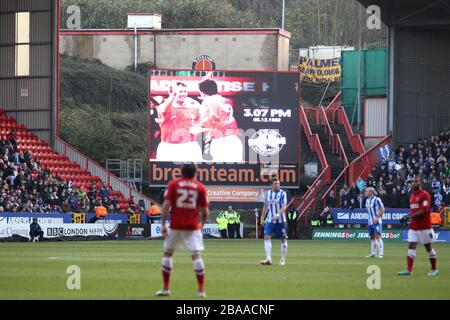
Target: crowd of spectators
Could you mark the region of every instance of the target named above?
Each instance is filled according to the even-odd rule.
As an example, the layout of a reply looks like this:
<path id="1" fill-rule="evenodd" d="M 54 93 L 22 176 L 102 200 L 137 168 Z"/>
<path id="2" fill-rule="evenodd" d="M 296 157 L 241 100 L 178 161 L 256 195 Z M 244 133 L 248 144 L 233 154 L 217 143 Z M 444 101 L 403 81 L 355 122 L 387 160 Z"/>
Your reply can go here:
<path id="1" fill-rule="evenodd" d="M 123 213 L 117 196 L 111 196 L 109 185 L 103 184 L 99 189 L 95 183 L 86 190 L 82 187 L 76 189 L 71 181 L 55 179 L 49 171 L 41 169 L 39 160 L 34 158 L 31 151 L 18 151 L 15 132 L 11 131 L 5 138 L 0 140 L 0 212 L 36 212 L 40 213 L 95 212 L 95 206 L 104 205 L 109 213 Z M 132 198 L 127 214 L 144 212 L 146 206 L 141 203 L 135 204 Z"/>
<path id="2" fill-rule="evenodd" d="M 338 193 L 339 205 L 337 203 L 336 196 L 330 193 L 327 203 L 329 207 L 338 205 L 342 208 L 365 208 L 364 189 L 369 186 L 374 188 L 386 207 L 393 208 L 409 208 L 409 200 L 410 186 L 408 181 L 418 174 L 422 180 L 422 186 L 431 196 L 432 210 L 437 211 L 446 205 L 450 205 L 450 169 L 448 160 L 450 156 L 450 128 L 436 136 L 432 136 L 430 140 L 426 139 L 418 139 L 417 143 L 406 146 L 400 145 L 376 165 L 365 181 L 360 178 L 351 186 L 344 186 Z"/>

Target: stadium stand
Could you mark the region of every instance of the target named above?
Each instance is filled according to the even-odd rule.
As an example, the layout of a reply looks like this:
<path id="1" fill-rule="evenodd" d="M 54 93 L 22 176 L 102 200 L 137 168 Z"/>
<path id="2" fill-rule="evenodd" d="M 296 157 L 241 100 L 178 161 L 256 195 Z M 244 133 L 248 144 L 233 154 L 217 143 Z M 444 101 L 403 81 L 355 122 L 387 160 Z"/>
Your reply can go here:
<path id="1" fill-rule="evenodd" d="M 426 139 L 418 139 L 417 143 L 412 143 L 407 146 L 399 145 L 388 157 L 383 159 L 373 167 L 371 172 L 365 181 L 359 181 L 350 187 L 344 186 L 339 193 L 339 203 L 342 208 L 364 207 L 365 203 L 361 192 L 368 186 L 374 187 L 386 206 L 392 208 L 409 208 L 409 195 L 410 187 L 407 181 L 417 175 L 421 176 L 423 183 L 423 188 L 430 193 L 432 201 L 432 210 L 441 212 L 444 206 L 450 204 L 450 169 L 448 160 L 450 156 L 450 129 L 440 131 L 439 135 L 432 136 L 430 140 Z M 435 218 L 437 224 L 440 223 L 440 219 Z"/>
<path id="2" fill-rule="evenodd" d="M 325 109 L 321 106 L 314 108 L 300 108 L 300 120 L 302 127 L 302 132 L 306 137 L 312 152 L 317 153 L 321 166 L 321 172 L 314 182 L 303 195 L 293 198 L 289 205 L 293 205 L 299 213 L 298 221 L 306 223 L 308 218 L 315 219 L 328 208 L 334 207 L 351 208 L 365 208 L 364 189 L 368 186 L 374 187 L 386 206 L 392 208 L 408 208 L 410 186 L 405 182 L 416 174 L 421 174 L 424 189 L 428 191 L 432 198 L 432 209 L 442 216 L 443 208 L 450 203 L 450 169 L 448 163 L 450 152 L 450 129 L 443 130 L 437 135 L 431 137 L 430 141 L 426 139 L 420 139 L 416 142 L 407 146 L 399 145 L 388 157 L 379 161 L 378 154 L 378 149 L 391 144 L 392 134 L 387 135 L 369 150 L 365 150 L 359 135 L 354 134 L 338 94 Z"/>
<path id="3" fill-rule="evenodd" d="M 335 207 L 347 209 L 365 208 L 365 202 L 364 191 L 366 187 L 373 186 L 387 208 L 409 208 L 410 185 L 407 181 L 417 175 L 421 176 L 424 188 L 431 196 L 431 218 L 434 226 L 439 227 L 445 225 L 445 207 L 450 204 L 450 168 L 448 160 L 450 156 L 450 129 L 440 131 L 439 135 L 433 136 L 429 139 L 418 139 L 418 141 L 407 146 L 400 145 L 385 158 L 379 160 L 375 152 L 380 145 L 376 145 L 365 153 L 374 165 L 365 170 L 354 170 L 353 173 L 358 173 L 364 177 L 364 173 L 367 169 L 366 179 L 353 175 L 358 178 L 350 185 L 344 184 L 335 195 L 330 190 L 323 209 L 318 205 L 313 207 L 309 215 L 312 226 L 329 226 L 329 209 Z M 386 136 L 382 143 L 389 141 Z M 360 164 L 357 169 L 364 168 Z"/>
<path id="4" fill-rule="evenodd" d="M 124 197 L 120 191 L 111 190 L 111 186 L 101 182 L 99 176 L 92 176 L 88 170 L 80 167 L 78 163 L 69 160 L 66 155 L 55 153 L 45 141 L 39 139 L 34 133 L 30 132 L 22 125 L 17 123 L 14 117 L 7 116 L 2 108 L 0 111 L 0 151 L 1 155 L 0 164 L 0 178 L 1 182 L 0 199 L 0 211 L 23 212 L 95 212 L 95 207 L 101 200 L 108 209 L 108 213 L 128 213 L 132 199 Z"/>

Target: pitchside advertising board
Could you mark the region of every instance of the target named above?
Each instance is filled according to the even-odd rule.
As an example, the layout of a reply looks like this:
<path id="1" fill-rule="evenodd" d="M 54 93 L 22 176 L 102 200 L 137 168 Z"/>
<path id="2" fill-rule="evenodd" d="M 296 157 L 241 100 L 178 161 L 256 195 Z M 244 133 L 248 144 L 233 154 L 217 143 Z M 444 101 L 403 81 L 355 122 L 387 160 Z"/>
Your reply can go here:
<path id="1" fill-rule="evenodd" d="M 11 224 L 28 224 L 28 225 L 32 223 L 33 218 L 38 218 L 38 222 L 44 224 L 44 223 L 48 224 L 53 223 L 72 223 L 72 214 L 55 214 L 47 213 L 43 214 L 35 213 L 27 213 L 9 212 L 5 212 L 0 214 L 0 225 Z"/>
<path id="2" fill-rule="evenodd" d="M 179 163 L 193 161 L 199 164 L 198 179 L 207 185 L 251 186 L 269 186 L 271 178 L 277 176 L 284 187 L 299 187 L 299 120 L 298 116 L 299 94 L 298 86 L 299 74 L 294 72 L 213 71 L 171 70 L 152 69 L 149 73 L 149 170 L 150 186 L 166 186 L 169 180 L 180 176 Z"/>
<path id="3" fill-rule="evenodd" d="M 314 228 L 312 238 L 314 240 L 369 240 L 370 238 L 368 230 L 364 229 L 348 229 L 318 228 Z M 389 230 L 387 231 L 382 231 L 381 236 L 383 240 L 391 240 L 402 241 L 402 230 Z"/>
<path id="4" fill-rule="evenodd" d="M 220 238 L 221 236 L 219 229 L 217 224 L 208 224 L 208 223 L 203 226 L 202 232 L 204 236 L 212 237 L 216 238 Z M 159 223 L 155 223 L 151 224 L 151 238 L 158 238 L 162 237 L 161 230 L 161 224 Z M 243 223 L 241 223 L 240 226 L 240 233 L 242 236 L 243 232 Z M 168 232 L 170 232 L 170 227 L 169 230 Z"/>
<path id="5" fill-rule="evenodd" d="M 52 223 L 50 224 L 40 224 L 41 228 L 44 233 L 43 237 L 46 238 L 71 237 L 77 236 L 78 237 L 98 236 L 105 237 L 117 237 L 118 223 L 86 223 L 82 224 L 72 223 Z M 23 237 L 30 238 L 29 234 L 30 228 L 29 224 L 21 223 L 13 223 L 9 224 L 0 224 L 0 238 L 6 238 L 15 235 L 19 235 Z"/>
<path id="6" fill-rule="evenodd" d="M 62 214 L 40 213 L 26 213 L 10 212 L 0 213 L 0 225 L 5 224 L 31 224 L 33 219 L 33 218 L 37 218 L 39 224 L 64 223 L 84 223 L 88 222 L 95 217 L 95 213 L 91 213 L 83 214 L 85 213 Z M 120 214 L 109 214 L 106 218 L 101 220 L 106 223 L 118 223 L 116 224 L 125 223 L 126 225 L 127 221 L 128 215 Z"/>
<path id="7" fill-rule="evenodd" d="M 313 228 L 312 240 L 369 240 L 370 238 L 369 234 L 367 229 L 347 229 L 325 228 Z M 407 241 L 408 237 L 408 230 L 404 229 L 405 230 L 390 230 L 382 231 L 381 236 L 383 240 L 394 241 Z M 446 243 L 450 242 L 450 230 L 443 230 L 435 229 L 435 242 L 441 242 Z"/>
<path id="8" fill-rule="evenodd" d="M 346 209 L 334 208 L 330 210 L 335 224 L 368 224 L 368 214 L 366 209 Z M 400 218 L 409 213 L 409 209 L 396 209 L 386 208 L 382 218 L 382 222 L 384 225 L 389 224 L 401 224 L 399 220 Z"/>

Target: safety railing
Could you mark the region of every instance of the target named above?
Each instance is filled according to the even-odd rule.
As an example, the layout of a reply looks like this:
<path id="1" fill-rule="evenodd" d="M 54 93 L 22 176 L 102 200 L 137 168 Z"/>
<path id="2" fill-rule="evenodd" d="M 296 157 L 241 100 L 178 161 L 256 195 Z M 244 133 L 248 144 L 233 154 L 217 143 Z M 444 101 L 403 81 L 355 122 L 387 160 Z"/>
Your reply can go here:
<path id="1" fill-rule="evenodd" d="M 300 121 L 304 129 L 304 131 L 311 149 L 313 152 L 317 153 L 320 162 L 323 169 L 321 170 L 324 170 L 328 165 L 319 137 L 317 134 L 313 134 L 310 127 L 307 116 L 303 107 L 301 107 L 300 110 Z"/>
<path id="2" fill-rule="evenodd" d="M 335 117 L 336 111 L 341 105 L 341 92 L 339 92 L 326 108 L 326 112 L 329 122 L 334 125 L 335 123 Z"/>
<path id="3" fill-rule="evenodd" d="M 54 150 L 59 153 L 64 154 L 71 160 L 77 162 L 81 167 L 90 171 L 91 175 L 97 176 L 104 182 L 110 184 L 113 190 L 121 192 L 125 198 L 129 198 L 133 197 L 137 204 L 138 200 L 143 200 L 146 208 L 150 207 L 151 203 L 157 203 L 156 201 L 144 195 L 121 180 L 116 176 L 102 167 L 75 148 L 64 141 L 60 138 L 56 136 Z"/>
<path id="4" fill-rule="evenodd" d="M 325 109 L 322 106 L 319 111 L 321 115 L 321 119 L 325 124 L 325 129 L 331 140 L 331 144 L 330 145 L 332 149 L 334 154 L 338 154 L 340 159 L 343 161 L 344 167 L 343 171 L 336 177 L 329 187 L 321 197 L 321 201 L 324 202 L 324 207 L 326 204 L 326 199 L 330 191 L 333 190 L 336 192 L 336 188 L 339 182 L 343 182 L 346 183 L 347 179 L 349 164 L 347 156 L 341 139 L 339 135 L 333 133 L 327 117 Z"/>
<path id="5" fill-rule="evenodd" d="M 323 206 L 326 207 L 327 205 L 327 198 L 330 192 L 333 191 L 336 196 L 337 192 L 337 186 L 339 182 L 343 182 L 344 185 L 348 183 L 348 174 L 350 166 L 347 161 L 347 164 L 343 170 L 340 174 L 333 182 L 322 196 L 321 201 L 323 202 Z"/>
<path id="6" fill-rule="evenodd" d="M 296 209 L 299 214 L 298 220 L 304 215 L 309 208 L 313 205 L 313 211 L 316 207 L 316 198 L 322 189 L 326 186 L 327 182 L 327 176 L 331 175 L 331 169 L 328 165 L 315 180 L 308 190 L 305 194 L 301 201 L 300 205 L 297 206 Z"/>
<path id="7" fill-rule="evenodd" d="M 345 107 L 341 106 L 337 109 L 338 117 L 338 124 L 342 124 L 345 128 L 346 134 L 350 142 L 352 149 L 353 152 L 357 153 L 362 154 L 365 152 L 365 148 L 361 138 L 359 134 L 354 134 L 350 124 L 344 108 Z"/>
<path id="8" fill-rule="evenodd" d="M 349 170 L 349 184 L 351 184 L 357 180 L 360 176 L 364 181 L 368 176 L 371 171 L 374 165 L 381 160 L 378 154 L 378 150 L 382 147 L 392 142 L 392 133 L 385 137 L 372 147 L 364 153 L 350 163 Z"/>
<path id="9" fill-rule="evenodd" d="M 326 115 L 329 122 L 333 125 L 335 125 L 337 119 L 337 124 L 344 126 L 347 136 L 352 148 L 352 151 L 355 153 L 363 154 L 365 151 L 364 145 L 361 138 L 358 134 L 354 134 L 351 126 L 345 111 L 345 109 L 341 104 L 341 92 L 339 92 L 329 105 L 325 109 Z"/>
<path id="10" fill-rule="evenodd" d="M 313 109 L 308 109 L 308 117 L 304 108 L 300 107 L 300 120 L 312 151 L 317 153 L 322 166 L 322 171 L 315 180 L 303 197 L 298 202 L 294 204 L 296 209 L 299 214 L 297 221 L 302 217 L 306 217 L 306 212 L 315 202 L 316 197 L 325 185 L 331 182 L 331 169 L 326 159 L 318 134 L 313 134 L 309 124 L 308 118 L 309 115 L 311 121 L 319 122 L 319 113 Z"/>

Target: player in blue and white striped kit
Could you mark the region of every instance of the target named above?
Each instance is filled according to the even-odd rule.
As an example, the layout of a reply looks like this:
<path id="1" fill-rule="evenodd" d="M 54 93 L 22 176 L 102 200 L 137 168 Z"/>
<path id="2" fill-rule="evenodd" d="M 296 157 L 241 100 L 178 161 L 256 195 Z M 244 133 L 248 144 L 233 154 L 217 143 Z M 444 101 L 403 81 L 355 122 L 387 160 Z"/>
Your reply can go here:
<path id="1" fill-rule="evenodd" d="M 265 193 L 264 204 L 261 219 L 261 224 L 264 228 L 264 245 L 265 247 L 266 259 L 259 262 L 263 265 L 271 265 L 272 263 L 271 251 L 272 247 L 271 238 L 274 234 L 281 239 L 281 258 L 279 264 L 280 265 L 284 266 L 285 264 L 287 249 L 286 220 L 287 195 L 285 191 L 280 188 L 280 181 L 276 178 L 271 181 L 272 188 Z"/>
<path id="2" fill-rule="evenodd" d="M 368 213 L 368 227 L 369 235 L 371 238 L 371 254 L 365 257 L 369 258 L 372 257 L 376 257 L 376 251 L 378 247 L 378 258 L 384 258 L 384 253 L 383 242 L 381 238 L 382 224 L 382 216 L 385 210 L 384 206 L 381 200 L 378 196 L 375 196 L 375 189 L 371 187 L 367 187 L 365 191 L 366 201 L 366 206 Z"/>

